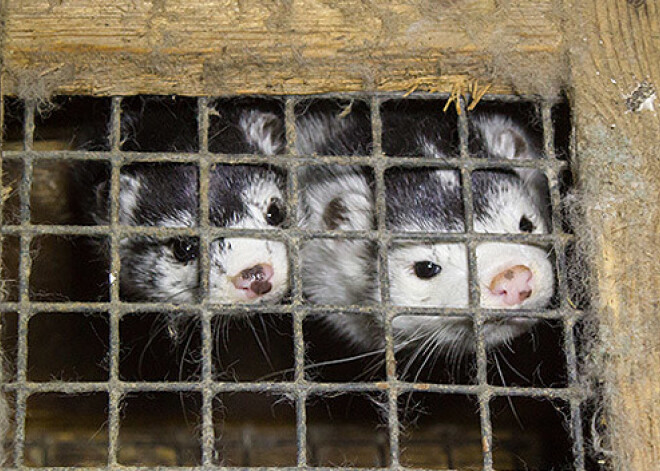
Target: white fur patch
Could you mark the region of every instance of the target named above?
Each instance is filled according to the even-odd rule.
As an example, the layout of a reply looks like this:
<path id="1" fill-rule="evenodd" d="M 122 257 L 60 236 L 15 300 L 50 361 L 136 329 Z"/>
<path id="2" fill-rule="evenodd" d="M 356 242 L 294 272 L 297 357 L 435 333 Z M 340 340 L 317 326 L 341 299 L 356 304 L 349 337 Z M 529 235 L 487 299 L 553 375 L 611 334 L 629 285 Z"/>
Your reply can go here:
<path id="1" fill-rule="evenodd" d="M 439 186 L 450 188 L 458 188 L 460 185 L 460 177 L 458 172 L 453 170 L 437 170 L 432 173 L 434 177 L 438 182 Z"/>
<path id="2" fill-rule="evenodd" d="M 474 220 L 474 231 L 478 233 L 502 234 L 509 233 L 521 233 L 519 227 L 521 218 L 524 216 L 531 221 L 534 226 L 533 233 L 544 234 L 548 232 L 545 216 L 542 212 L 538 203 L 526 188 L 521 186 L 502 185 L 500 191 L 494 192 L 493 199 L 489 200 L 488 214 L 479 219 Z"/>
<path id="3" fill-rule="evenodd" d="M 393 304 L 405 306 L 466 307 L 468 299 L 467 272 L 467 254 L 465 246 L 461 244 L 434 244 L 432 245 L 407 245 L 395 247 L 390 251 L 388 267 L 390 280 L 390 297 Z M 413 268 L 415 263 L 429 261 L 441 267 L 441 272 L 433 278 L 427 279 L 421 279 L 416 276 Z"/>
<path id="4" fill-rule="evenodd" d="M 543 307 L 547 305 L 554 293 L 554 273 L 547 252 L 539 247 L 521 244 L 499 243 L 483 243 L 478 246 L 476 251 L 477 259 L 477 265 L 481 295 L 481 306 L 500 309 L 525 309 Z M 501 302 L 500 297 L 493 295 L 489 288 L 492 280 L 495 276 L 509 268 L 520 265 L 528 267 L 532 273 L 531 285 L 532 289 L 531 296 L 516 306 L 508 306 Z"/>
<path id="5" fill-rule="evenodd" d="M 164 227 L 193 227 L 196 225 L 196 221 L 194 217 L 190 212 L 186 211 L 178 211 L 173 215 L 169 215 L 163 218 L 159 221 L 158 225 Z"/>
<path id="6" fill-rule="evenodd" d="M 161 294 L 160 298 L 169 302 L 178 303 L 184 303 L 197 302 L 196 295 L 196 289 L 198 285 L 199 273 L 198 263 L 194 262 L 183 264 L 176 261 L 173 256 L 169 247 L 164 247 L 163 251 L 169 252 L 164 256 L 160 256 L 157 260 L 156 267 L 160 275 L 156 280 L 157 289 Z"/>
<path id="7" fill-rule="evenodd" d="M 442 152 L 441 152 L 435 143 L 430 141 L 424 138 L 421 143 L 423 155 L 427 157 L 438 158 L 444 158 L 447 156 Z M 439 135 L 438 138 L 439 140 Z"/>
<path id="8" fill-rule="evenodd" d="M 328 229 L 323 218 L 329 203 L 334 200 L 338 200 L 346 211 L 346 217 L 338 222 L 337 230 L 367 230 L 371 228 L 373 217 L 373 196 L 368 184 L 363 175 L 351 172 L 349 173 L 339 173 L 333 178 L 306 188 L 302 195 L 302 210 L 299 217 L 301 226 L 310 229 Z"/>
<path id="9" fill-rule="evenodd" d="M 306 295 L 313 303 L 333 305 L 362 304 L 378 302 L 380 298 L 377 283 L 374 278 L 375 268 L 373 257 L 371 251 L 370 242 L 363 240 L 348 240 L 316 239 L 305 243 L 301 251 L 303 278 L 303 288 Z"/>
<path id="10" fill-rule="evenodd" d="M 353 304 L 377 302 L 380 296 L 374 278 L 375 270 L 375 261 L 372 254 L 372 244 L 365 240 L 331 239 L 320 238 L 306 242 L 301 249 L 303 277 L 303 289 L 307 297 L 313 302 L 319 304 Z M 328 178 L 316 184 L 305 187 L 301 197 L 301 211 L 299 217 L 301 226 L 308 229 L 328 230 L 327 222 L 324 217 L 329 204 L 335 200 L 341 207 L 341 215 L 333 223 L 337 225 L 331 229 L 338 230 L 367 230 L 372 227 L 373 213 L 373 197 L 368 184 L 363 175 L 344 168 L 329 167 Z M 340 320 L 341 329 L 350 335 L 358 333 L 350 316 L 332 317 Z M 363 321 L 357 320 L 358 324 L 362 325 Z"/>
<path id="11" fill-rule="evenodd" d="M 132 225 L 134 222 L 134 217 L 135 209 L 137 206 L 138 197 L 142 184 L 140 178 L 125 174 L 120 174 L 120 181 L 119 206 L 119 219 L 121 224 L 128 225 Z"/>
<path id="12" fill-rule="evenodd" d="M 252 228 L 270 228 L 266 221 L 266 213 L 271 200 L 276 198 L 280 200 L 284 203 L 284 198 L 281 191 L 273 178 L 262 179 L 246 187 L 242 195 L 242 199 L 248 207 L 249 215 L 231 226 L 233 227 Z"/>
<path id="13" fill-rule="evenodd" d="M 299 155 L 311 155 L 315 154 L 317 149 L 325 147 L 348 129 L 349 119 L 336 119 L 320 115 L 310 115 L 305 118 L 304 125 L 297 126 L 296 144 L 296 149 Z"/>
<path id="14" fill-rule="evenodd" d="M 475 118 L 474 123 L 486 146 L 493 155 L 498 158 L 521 160 L 536 160 L 544 158 L 537 150 L 527 132 L 509 118 L 501 115 L 486 115 Z M 538 169 L 530 168 L 514 168 L 516 172 L 530 190 L 535 201 L 542 207 L 548 204 L 546 197 L 548 185 L 544 173 Z M 525 144 L 520 146 L 520 142 Z"/>
<path id="15" fill-rule="evenodd" d="M 264 239 L 244 238 L 228 238 L 224 240 L 224 249 L 222 250 L 217 242 L 212 243 L 210 255 L 211 267 L 209 276 L 210 296 L 211 302 L 224 304 L 235 303 L 270 303 L 278 302 L 288 289 L 288 260 L 286 247 L 283 243 Z M 272 287 L 271 291 L 259 297 L 252 299 L 248 299 L 243 291 L 236 288 L 231 279 L 244 270 L 263 264 L 271 265 L 273 269 L 273 276 L 270 280 Z"/>
<path id="16" fill-rule="evenodd" d="M 508 117 L 500 115 L 487 115 L 475 118 L 474 123 L 484 142 L 491 153 L 498 158 L 511 159 L 535 159 L 541 157 L 535 151 L 533 144 L 531 140 L 524 129 L 515 123 Z"/>

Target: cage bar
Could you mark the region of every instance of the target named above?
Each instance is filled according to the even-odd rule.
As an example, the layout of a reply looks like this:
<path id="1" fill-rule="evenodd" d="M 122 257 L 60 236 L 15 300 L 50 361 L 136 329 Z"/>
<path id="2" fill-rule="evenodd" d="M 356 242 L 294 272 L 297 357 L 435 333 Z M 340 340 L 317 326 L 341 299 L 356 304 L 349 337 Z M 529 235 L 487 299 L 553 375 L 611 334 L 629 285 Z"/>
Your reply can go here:
<path id="1" fill-rule="evenodd" d="M 119 349 L 120 345 L 119 324 L 121 317 L 121 312 L 117 309 L 120 301 L 119 288 L 119 280 L 121 265 L 121 261 L 119 253 L 120 234 L 118 233 L 119 225 L 119 204 L 121 157 L 118 152 L 121 138 L 121 98 L 115 97 L 112 102 L 110 137 L 113 151 L 111 159 L 110 210 L 110 228 L 111 232 L 110 247 L 110 258 L 111 262 L 110 275 L 110 307 L 109 311 L 110 319 L 110 364 L 108 418 L 109 422 L 108 461 L 108 466 L 116 466 L 118 462 L 119 446 L 120 406 L 123 396 L 123 392 L 120 388 L 119 373 Z"/>

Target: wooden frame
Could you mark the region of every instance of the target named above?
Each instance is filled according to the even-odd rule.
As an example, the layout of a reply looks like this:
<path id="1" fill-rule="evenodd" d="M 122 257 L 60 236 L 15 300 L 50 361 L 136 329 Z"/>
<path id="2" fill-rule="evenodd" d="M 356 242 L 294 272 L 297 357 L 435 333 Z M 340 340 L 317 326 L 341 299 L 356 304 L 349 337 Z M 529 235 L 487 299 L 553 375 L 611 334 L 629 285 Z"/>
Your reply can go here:
<path id="1" fill-rule="evenodd" d="M 609 432 L 611 456 L 615 469 L 644 470 L 657 468 L 660 458 L 660 325 L 660 308 L 657 292 L 660 287 L 660 271 L 657 254 L 660 246 L 660 154 L 658 143 L 660 120 L 658 113 L 643 106 L 627 98 L 644 83 L 657 88 L 660 81 L 660 4 L 657 0 L 637 1 L 592 0 L 586 1 L 566 1 L 566 34 L 570 46 L 571 76 L 570 86 L 577 131 L 578 173 L 585 200 L 586 228 L 583 235 L 593 244 L 597 314 L 600 325 L 599 374 L 605 397 L 605 419 Z M 646 107 L 653 103 L 653 93 L 646 87 Z"/>
<path id="2" fill-rule="evenodd" d="M 98 0 L 87 0 L 74 2 L 38 0 L 32 1 L 4 0 L 4 73 L 6 93 L 24 93 L 38 82 L 45 89 L 68 93 L 111 95 L 143 93 L 158 94 L 209 95 L 250 93 L 257 94 L 303 94 L 331 92 L 408 90 L 415 85 L 447 90 L 458 80 L 484 75 L 488 66 L 487 53 L 474 43 L 460 22 L 470 15 L 484 20 L 498 11 L 495 0 L 444 1 L 438 2 L 378 1 L 368 5 L 342 1 L 298 0 L 289 2 L 235 1 L 147 1 L 120 0 L 111 4 Z M 517 1 L 501 19 L 504 25 L 478 24 L 479 33 L 506 31 L 506 40 L 526 55 L 558 55 L 561 41 L 559 23 L 552 14 L 553 1 L 544 0 L 536 2 Z M 510 84 L 494 84 L 493 92 L 511 92 Z M 518 30 L 517 25 L 525 23 L 528 30 Z"/>

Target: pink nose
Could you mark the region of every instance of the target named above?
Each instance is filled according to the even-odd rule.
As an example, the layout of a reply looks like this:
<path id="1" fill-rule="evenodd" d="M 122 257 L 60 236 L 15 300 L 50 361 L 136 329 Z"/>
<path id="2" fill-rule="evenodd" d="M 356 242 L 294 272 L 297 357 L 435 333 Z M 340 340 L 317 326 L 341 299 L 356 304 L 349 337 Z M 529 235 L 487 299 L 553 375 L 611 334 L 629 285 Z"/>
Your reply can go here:
<path id="1" fill-rule="evenodd" d="M 527 266 L 521 265 L 516 265 L 505 270 L 495 276 L 491 281 L 489 288 L 494 295 L 500 296 L 500 298 L 505 305 L 512 306 L 518 305 L 531 296 L 532 292 L 531 280 L 533 276 L 531 271 Z"/>
<path id="2" fill-rule="evenodd" d="M 235 287 L 240 290 L 244 290 L 248 299 L 253 299 L 263 295 L 271 291 L 272 285 L 270 281 L 274 274 L 274 271 L 272 266 L 268 264 L 257 264 L 255 266 L 245 269 L 231 279 Z"/>

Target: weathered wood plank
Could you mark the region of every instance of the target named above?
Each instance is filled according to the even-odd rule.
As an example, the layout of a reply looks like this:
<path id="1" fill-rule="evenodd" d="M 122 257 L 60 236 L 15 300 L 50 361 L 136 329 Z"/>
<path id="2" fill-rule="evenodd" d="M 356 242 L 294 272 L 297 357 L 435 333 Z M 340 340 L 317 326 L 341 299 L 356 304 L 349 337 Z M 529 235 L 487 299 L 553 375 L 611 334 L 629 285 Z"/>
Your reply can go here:
<path id="1" fill-rule="evenodd" d="M 486 19 L 500 7 L 492 0 L 436 1 L 375 0 L 369 3 L 340 0 L 297 0 L 264 2 L 259 0 L 151 1 L 118 0 L 112 3 L 99 0 L 5 0 L 4 11 L 5 30 L 3 55 L 6 92 L 25 94 L 53 91 L 92 94 L 174 93 L 187 95 L 251 93 L 298 94 L 333 92 L 406 90 L 421 82 L 448 91 L 458 79 L 483 76 L 490 68 L 490 44 L 470 34 L 462 22 L 471 15 Z M 561 43 L 560 28 L 551 0 L 534 1 L 514 0 L 500 20 L 476 25 L 480 32 L 491 32 L 520 52 L 531 55 L 558 55 Z M 511 92 L 511 83 L 496 83 L 493 92 Z"/>
<path id="2" fill-rule="evenodd" d="M 595 245 L 595 270 L 597 278 L 599 320 L 602 349 L 593 354 L 600 355 L 604 385 L 607 427 L 611 433 L 609 443 L 614 469 L 639 470 L 657 469 L 660 458 L 660 330 L 660 268 L 658 264 L 660 249 L 660 120 L 657 112 L 639 107 L 626 98 L 637 88 L 642 102 L 646 88 L 647 106 L 653 102 L 650 86 L 660 86 L 660 1 L 568 0 L 566 5 L 571 48 L 571 62 L 578 135 L 578 161 L 586 207 L 588 234 Z"/>

